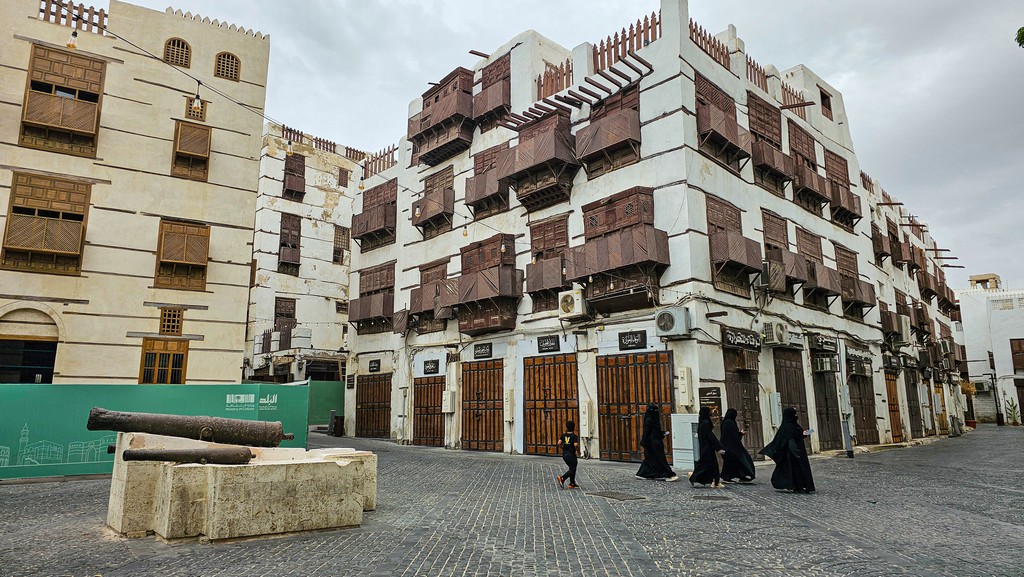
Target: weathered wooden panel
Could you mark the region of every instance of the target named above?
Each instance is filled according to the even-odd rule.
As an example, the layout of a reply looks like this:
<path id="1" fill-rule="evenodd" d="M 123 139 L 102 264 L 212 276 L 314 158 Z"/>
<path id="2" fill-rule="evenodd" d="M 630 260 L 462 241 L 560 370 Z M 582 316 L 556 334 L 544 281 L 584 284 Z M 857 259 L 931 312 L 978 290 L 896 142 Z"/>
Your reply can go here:
<path id="1" fill-rule="evenodd" d="M 641 136 L 639 114 L 637 110 L 628 108 L 613 112 L 601 118 L 594 120 L 587 126 L 580 129 L 576 135 L 576 151 L 581 161 L 587 162 L 625 146 L 638 146 L 641 141 Z"/>
<path id="2" fill-rule="evenodd" d="M 524 454 L 559 456 L 558 439 L 561 433 L 565 431 L 567 421 L 579 422 L 579 408 L 576 354 L 559 354 L 555 355 L 528 357 L 524 359 Z"/>
<path id="3" fill-rule="evenodd" d="M 761 246 L 757 241 L 747 238 L 735 231 L 720 231 L 709 235 L 710 251 L 711 260 L 713 264 L 727 264 L 737 266 L 744 270 L 756 272 L 761 270 L 762 260 Z"/>
<path id="4" fill-rule="evenodd" d="M 390 438 L 392 373 L 358 375 L 356 381 L 356 436 L 360 437 L 383 438 Z"/>
<path id="5" fill-rule="evenodd" d="M 642 460 L 643 454 L 639 443 L 642 435 L 643 416 L 649 404 L 655 404 L 661 409 L 664 429 L 671 433 L 671 423 L 668 417 L 673 408 L 673 368 L 671 351 L 651 353 L 597 356 L 597 400 L 598 422 L 601 439 L 600 460 L 638 462 Z M 671 460 L 671 436 L 666 436 L 665 441 L 666 456 Z"/>
<path id="6" fill-rule="evenodd" d="M 462 363 L 462 426 L 461 449 L 499 452 L 503 450 L 503 360 L 494 360 Z"/>
<path id="7" fill-rule="evenodd" d="M 444 446 L 444 414 L 442 410 L 442 394 L 445 387 L 445 376 L 415 377 L 413 384 L 413 444 L 429 446 Z"/>
<path id="8" fill-rule="evenodd" d="M 617 230 L 640 224 L 653 225 L 654 221 L 653 206 L 653 189 L 646 187 L 634 187 L 586 205 L 582 206 L 585 237 L 589 240 Z"/>
<path id="9" fill-rule="evenodd" d="M 526 292 L 535 292 L 545 290 L 560 289 L 568 285 L 564 271 L 563 256 L 556 256 L 545 259 L 539 259 L 534 263 L 526 264 Z"/>

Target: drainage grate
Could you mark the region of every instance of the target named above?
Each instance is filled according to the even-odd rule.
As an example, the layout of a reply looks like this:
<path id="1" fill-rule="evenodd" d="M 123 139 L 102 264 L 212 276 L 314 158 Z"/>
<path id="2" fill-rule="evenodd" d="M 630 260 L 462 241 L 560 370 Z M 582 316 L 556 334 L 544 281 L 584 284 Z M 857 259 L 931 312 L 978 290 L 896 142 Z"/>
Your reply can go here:
<path id="1" fill-rule="evenodd" d="M 640 500 L 644 500 L 647 498 L 645 497 L 633 494 L 613 491 L 600 491 L 598 492 L 594 492 L 588 493 L 588 495 L 608 498 L 620 501 Z"/>
<path id="2" fill-rule="evenodd" d="M 731 497 L 726 496 L 712 495 L 699 495 L 697 496 L 693 496 L 693 500 L 697 500 L 720 501 L 731 500 Z"/>

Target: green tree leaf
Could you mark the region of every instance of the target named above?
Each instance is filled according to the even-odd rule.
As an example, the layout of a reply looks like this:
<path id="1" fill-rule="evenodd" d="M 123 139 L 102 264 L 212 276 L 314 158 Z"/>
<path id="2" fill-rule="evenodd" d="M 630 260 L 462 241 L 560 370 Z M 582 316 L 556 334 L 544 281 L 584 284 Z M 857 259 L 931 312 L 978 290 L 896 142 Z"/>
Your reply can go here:
<path id="1" fill-rule="evenodd" d="M 1024 26 L 1017 31 L 1016 36 L 1016 41 L 1023 49 L 1024 47 Z"/>

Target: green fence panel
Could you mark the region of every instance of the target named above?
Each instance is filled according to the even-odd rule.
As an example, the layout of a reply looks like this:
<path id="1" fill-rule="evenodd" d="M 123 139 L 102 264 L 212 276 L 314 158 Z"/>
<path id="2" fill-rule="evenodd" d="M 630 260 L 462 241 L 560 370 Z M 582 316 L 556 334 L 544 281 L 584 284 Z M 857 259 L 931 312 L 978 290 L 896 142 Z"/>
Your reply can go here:
<path id="1" fill-rule="evenodd" d="M 114 456 L 107 454 L 106 447 L 116 441 L 116 432 L 86 430 L 86 423 L 91 407 L 101 407 L 109 410 L 208 416 L 283 422 L 284 431 L 296 435 L 294 440 L 281 442 L 283 447 L 306 447 L 309 386 L 266 384 L 202 385 L 94 385 L 0 384 L 0 479 L 111 473 Z"/>
<path id="2" fill-rule="evenodd" d="M 345 393 L 343 381 L 318 381 L 310 380 L 309 385 L 309 406 L 308 421 L 309 425 L 329 425 L 330 410 L 335 410 L 338 415 L 344 415 Z"/>

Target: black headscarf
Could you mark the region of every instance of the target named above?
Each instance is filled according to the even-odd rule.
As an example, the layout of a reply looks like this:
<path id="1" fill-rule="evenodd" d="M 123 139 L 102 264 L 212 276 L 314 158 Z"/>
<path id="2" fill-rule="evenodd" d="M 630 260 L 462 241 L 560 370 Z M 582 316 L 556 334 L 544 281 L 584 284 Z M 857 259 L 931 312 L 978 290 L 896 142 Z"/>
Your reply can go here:
<path id="1" fill-rule="evenodd" d="M 661 424 L 661 412 L 659 406 L 653 403 L 648 405 L 644 416 L 643 425 L 642 446 L 647 446 L 645 442 L 654 439 L 659 439 L 663 436 L 663 432 Z"/>
<path id="2" fill-rule="evenodd" d="M 699 417 L 698 421 L 708 420 L 709 422 L 711 419 L 711 411 L 710 407 L 704 406 L 699 409 Z"/>
<path id="3" fill-rule="evenodd" d="M 724 420 L 730 420 L 735 421 L 737 416 L 737 411 L 733 408 L 729 408 L 726 413 L 724 417 Z"/>
<path id="4" fill-rule="evenodd" d="M 782 423 L 792 423 L 797 424 L 797 412 L 796 408 L 792 407 L 787 407 L 783 412 L 782 419 Z"/>

